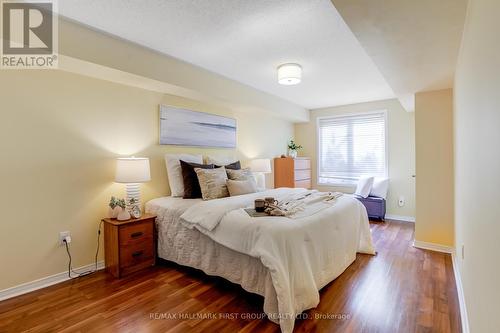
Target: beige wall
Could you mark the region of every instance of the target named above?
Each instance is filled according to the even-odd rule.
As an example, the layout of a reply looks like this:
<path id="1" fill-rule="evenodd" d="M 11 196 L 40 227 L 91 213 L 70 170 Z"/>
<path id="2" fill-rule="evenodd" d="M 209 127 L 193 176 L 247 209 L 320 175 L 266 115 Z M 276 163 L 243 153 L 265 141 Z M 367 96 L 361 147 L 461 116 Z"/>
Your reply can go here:
<path id="1" fill-rule="evenodd" d="M 151 161 L 152 181 L 142 186 L 144 200 L 169 194 L 163 155 L 168 152 L 187 152 L 222 155 L 235 154 L 244 160 L 256 157 L 276 157 L 286 151 L 286 141 L 293 137 L 293 126 L 290 122 L 270 117 L 256 117 L 249 113 L 232 111 L 208 104 L 59 71 L 10 70 L 0 72 L 0 150 L 2 154 L 0 173 L 2 216 L 0 226 L 0 260 L 2 267 L 0 290 L 19 284 L 65 271 L 67 266 L 67 256 L 63 248 L 57 245 L 59 231 L 70 230 L 73 237 L 72 250 L 74 267 L 92 263 L 95 249 L 96 231 L 99 222 L 106 212 L 106 205 L 111 195 L 124 195 L 124 186 L 113 183 L 115 157 L 132 155 L 149 157 Z M 195 110 L 235 117 L 238 123 L 238 150 L 188 148 L 158 145 L 158 105 L 161 103 L 190 108 Z M 272 185 L 272 175 L 268 175 L 268 184 Z"/>
<path id="2" fill-rule="evenodd" d="M 453 169 L 453 107 L 452 102 L 453 94 L 451 89 L 416 94 L 415 128 L 416 146 L 416 214 L 415 241 L 431 243 L 448 246 L 454 246 L 453 204 L 454 200 Z"/>
<path id="3" fill-rule="evenodd" d="M 456 74 L 454 104 L 455 102 L 455 222 L 457 259 L 465 296 L 471 332 L 498 332 L 500 325 L 500 290 L 497 286 L 500 273 L 499 257 L 500 249 L 500 206 L 499 202 L 500 176 L 500 46 L 498 42 L 500 1 L 488 0 L 470 0 L 461 51 Z M 464 245 L 464 259 L 460 254 Z"/>
<path id="4" fill-rule="evenodd" d="M 353 192 L 355 187 L 336 187 L 318 186 L 317 181 L 317 118 L 326 116 L 367 112 L 377 110 L 387 110 L 389 172 L 390 186 L 387 201 L 387 214 L 409 217 L 414 217 L 415 213 L 414 186 L 414 180 L 412 176 L 414 172 L 414 114 L 405 111 L 397 99 L 380 101 L 343 106 L 321 109 L 311 111 L 311 122 L 295 124 L 295 136 L 297 143 L 303 145 L 304 149 L 300 151 L 300 155 L 312 157 L 313 187 L 322 190 L 338 190 L 346 192 Z M 399 196 L 404 196 L 406 200 L 405 206 L 399 208 L 398 203 Z"/>
<path id="5" fill-rule="evenodd" d="M 308 121 L 309 112 L 305 108 L 265 92 L 253 88 L 183 61 L 124 40 L 102 33 L 68 20 L 60 18 L 59 23 L 59 53 L 63 55 L 137 75 L 168 84 L 165 92 L 174 95 L 223 105 L 232 109 L 245 110 L 250 112 L 261 111 L 294 121 Z M 63 58 L 60 66 L 66 66 Z"/>

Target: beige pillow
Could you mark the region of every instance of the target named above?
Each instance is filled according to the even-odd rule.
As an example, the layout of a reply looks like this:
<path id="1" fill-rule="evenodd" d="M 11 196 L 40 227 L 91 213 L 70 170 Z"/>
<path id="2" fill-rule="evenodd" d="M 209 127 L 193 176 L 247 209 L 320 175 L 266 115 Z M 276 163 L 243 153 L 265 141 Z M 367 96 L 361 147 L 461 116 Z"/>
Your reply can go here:
<path id="1" fill-rule="evenodd" d="M 230 169 L 226 169 L 227 173 L 229 179 L 234 180 L 255 180 L 253 174 L 249 168 L 243 168 L 245 169 L 234 170 Z"/>
<path id="2" fill-rule="evenodd" d="M 194 169 L 197 175 L 200 186 L 201 191 L 203 200 L 208 200 L 226 197 L 230 195 L 229 194 L 226 183 L 227 178 L 226 169 L 223 167 L 213 169 L 208 169 L 196 168 Z"/>
<path id="3" fill-rule="evenodd" d="M 226 182 L 227 186 L 230 196 L 235 196 L 257 192 L 257 186 L 255 180 L 251 179 L 245 180 L 234 180 L 228 179 Z"/>
<path id="4" fill-rule="evenodd" d="M 223 157 L 219 156 L 217 157 L 213 157 L 207 156 L 206 158 L 207 164 L 222 165 L 226 165 L 234 163 L 238 161 L 238 158 L 232 157 Z"/>
<path id="5" fill-rule="evenodd" d="M 180 160 L 191 163 L 203 164 L 203 159 L 202 155 L 180 154 L 166 154 L 165 159 L 167 170 L 168 180 L 172 197 L 182 197 L 184 194 L 184 185 L 181 166 L 180 165 Z"/>

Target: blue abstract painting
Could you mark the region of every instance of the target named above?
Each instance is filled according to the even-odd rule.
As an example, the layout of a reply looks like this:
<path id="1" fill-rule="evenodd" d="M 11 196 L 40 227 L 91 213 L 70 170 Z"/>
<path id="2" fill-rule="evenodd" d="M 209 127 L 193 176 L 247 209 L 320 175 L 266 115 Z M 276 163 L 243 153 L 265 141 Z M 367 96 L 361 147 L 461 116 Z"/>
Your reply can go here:
<path id="1" fill-rule="evenodd" d="M 171 145 L 199 146 L 210 147 L 236 148 L 236 120 L 231 118 L 200 112 L 193 111 L 164 105 L 160 105 L 160 144 Z"/>

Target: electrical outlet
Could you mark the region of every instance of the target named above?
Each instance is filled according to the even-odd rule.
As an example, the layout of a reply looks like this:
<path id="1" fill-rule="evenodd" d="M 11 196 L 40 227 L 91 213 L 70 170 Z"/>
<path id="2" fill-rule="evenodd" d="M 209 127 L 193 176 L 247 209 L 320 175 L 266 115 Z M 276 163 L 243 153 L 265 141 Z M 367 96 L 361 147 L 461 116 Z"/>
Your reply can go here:
<path id="1" fill-rule="evenodd" d="M 399 207 L 403 207 L 405 204 L 405 200 L 404 196 L 400 196 L 398 200 L 398 205 Z"/>
<path id="2" fill-rule="evenodd" d="M 465 247 L 462 243 L 461 250 L 461 255 L 463 261 L 465 258 Z"/>
<path id="3" fill-rule="evenodd" d="M 60 246 L 64 245 L 64 240 L 67 236 L 71 236 L 70 233 L 70 231 L 63 231 L 59 233 L 59 244 Z"/>

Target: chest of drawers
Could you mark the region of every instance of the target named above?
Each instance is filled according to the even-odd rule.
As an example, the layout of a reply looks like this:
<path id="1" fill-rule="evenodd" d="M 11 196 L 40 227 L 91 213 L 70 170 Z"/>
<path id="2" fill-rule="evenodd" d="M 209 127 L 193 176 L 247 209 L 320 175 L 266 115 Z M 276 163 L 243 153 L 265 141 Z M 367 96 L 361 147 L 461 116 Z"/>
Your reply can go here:
<path id="1" fill-rule="evenodd" d="M 311 163 L 310 158 L 304 157 L 298 158 L 274 158 L 274 178 L 275 188 L 282 187 L 288 187 L 295 188 L 293 187 L 307 188 L 307 189 L 311 188 Z"/>

